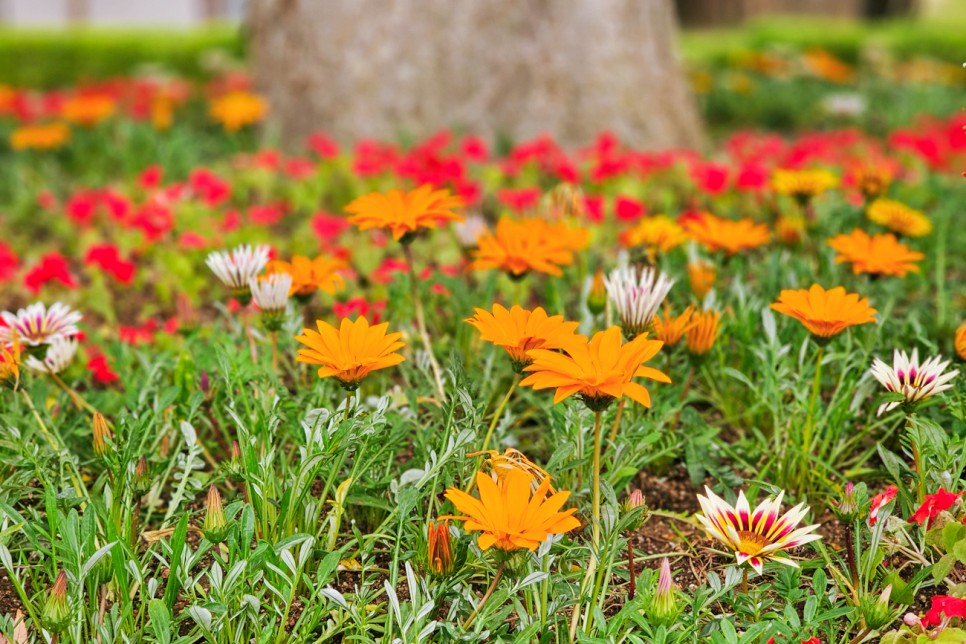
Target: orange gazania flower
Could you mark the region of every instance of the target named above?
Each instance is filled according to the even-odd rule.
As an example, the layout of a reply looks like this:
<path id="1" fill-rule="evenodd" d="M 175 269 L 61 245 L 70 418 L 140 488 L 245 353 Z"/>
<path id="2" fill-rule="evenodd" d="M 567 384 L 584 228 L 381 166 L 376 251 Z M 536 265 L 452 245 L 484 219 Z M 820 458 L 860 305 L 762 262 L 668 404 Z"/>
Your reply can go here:
<path id="1" fill-rule="evenodd" d="M 704 355 L 710 351 L 716 341 L 720 328 L 720 311 L 698 311 L 691 318 L 692 324 L 686 332 L 687 345 L 689 353 L 698 356 Z"/>
<path id="2" fill-rule="evenodd" d="M 837 186 L 839 181 L 836 176 L 827 170 L 821 169 L 805 169 L 801 170 L 785 169 L 778 169 L 773 172 L 771 183 L 772 188 L 776 193 L 792 197 L 802 203 L 806 203 L 813 198 Z"/>
<path id="3" fill-rule="evenodd" d="M 675 317 L 671 315 L 669 307 L 665 304 L 663 319 L 659 314 L 654 317 L 652 326 L 654 333 L 656 339 L 662 341 L 665 346 L 672 346 L 678 343 L 687 331 L 697 323 L 693 318 L 695 308 L 692 304 L 686 308 L 683 313 Z"/>
<path id="4" fill-rule="evenodd" d="M 716 269 L 713 263 L 703 260 L 695 260 L 688 263 L 687 270 L 690 284 L 692 292 L 697 298 L 701 299 L 713 288 L 716 281 Z"/>
<path id="5" fill-rule="evenodd" d="M 445 495 L 463 515 L 442 517 L 463 521 L 465 530 L 482 532 L 476 541 L 480 549 L 485 550 L 494 547 L 507 552 L 523 549 L 533 551 L 551 534 L 563 534 L 580 526 L 580 522 L 572 516 L 577 509 L 560 510 L 569 497 L 570 492 L 562 491 L 550 495 L 550 482 L 548 477 L 533 491 L 531 487 L 531 477 L 522 470 L 514 469 L 507 472 L 505 477 L 496 481 L 484 472 L 477 473 L 478 499 L 456 488 L 449 488 Z"/>
<path id="6" fill-rule="evenodd" d="M 447 221 L 462 221 L 462 216 L 452 211 L 462 205 L 462 200 L 445 189 L 434 190 L 431 184 L 427 183 L 416 189 L 406 192 L 399 190 L 391 190 L 386 193 L 373 193 L 357 198 L 345 207 L 346 212 L 353 214 L 348 220 L 363 230 L 378 228 L 386 228 L 390 230 L 395 240 L 407 241 L 421 229 L 432 229 Z"/>
<path id="7" fill-rule="evenodd" d="M 492 313 L 480 308 L 475 309 L 475 316 L 464 320 L 480 331 L 482 339 L 506 350 L 518 371 L 531 362 L 526 353 L 532 349 L 559 349 L 572 340 L 586 341 L 586 337 L 575 334 L 579 322 L 566 322 L 562 315 L 548 316 L 543 308 L 539 307 L 530 312 L 516 304 L 509 310 L 499 304 L 494 304 Z"/>
<path id="8" fill-rule="evenodd" d="M 962 323 L 956 331 L 954 341 L 954 346 L 957 353 L 961 359 L 966 360 L 966 323 Z"/>
<path id="9" fill-rule="evenodd" d="M 268 104 L 261 96 L 245 91 L 232 91 L 215 99 L 210 103 L 209 110 L 210 116 L 221 124 L 226 131 L 233 132 L 246 126 L 254 124 L 263 120 L 268 110 Z"/>
<path id="10" fill-rule="evenodd" d="M 319 290 L 332 295 L 336 290 L 344 287 L 344 279 L 338 272 L 346 267 L 345 262 L 339 259 L 320 256 L 312 259 L 302 256 L 294 256 L 290 262 L 275 259 L 269 262 L 266 269 L 268 273 L 286 273 L 293 277 L 289 295 L 304 299 L 309 297 Z"/>
<path id="11" fill-rule="evenodd" d="M 0 386 L 5 386 L 16 391 L 19 383 L 21 358 L 19 338 L 15 331 L 12 335 L 12 340 L 9 347 L 0 342 Z"/>
<path id="12" fill-rule="evenodd" d="M 884 194 L 894 178 L 894 170 L 883 161 L 866 161 L 855 165 L 852 169 L 850 175 L 852 182 L 865 198 L 870 201 L 875 199 Z"/>
<path id="13" fill-rule="evenodd" d="M 865 212 L 867 217 L 870 221 L 885 227 L 898 234 L 913 237 L 921 237 L 930 233 L 933 227 L 930 219 L 922 212 L 909 207 L 898 201 L 887 199 L 877 199 L 870 204 Z"/>
<path id="14" fill-rule="evenodd" d="M 696 241 L 712 252 L 721 250 L 730 255 L 764 245 L 770 240 L 771 235 L 766 225 L 756 223 L 748 218 L 736 221 L 721 218 L 709 213 L 702 213 L 699 217 L 689 218 L 684 224 L 686 232 Z"/>
<path id="15" fill-rule="evenodd" d="M 430 521 L 427 530 L 427 564 L 430 572 L 437 576 L 444 576 L 453 571 L 454 563 L 448 522 L 444 520 L 438 522 Z"/>
<path id="16" fill-rule="evenodd" d="M 540 218 L 533 218 L 516 221 L 504 216 L 498 223 L 495 232 L 482 234 L 477 240 L 478 248 L 472 252 L 474 257 L 472 267 L 477 270 L 494 269 L 502 270 L 513 277 L 521 277 L 532 271 L 558 276 L 562 273 L 560 266 L 573 264 L 574 252 L 581 250 L 586 246 L 589 236 L 585 229 L 571 228 L 562 223 L 552 224 Z"/>
<path id="17" fill-rule="evenodd" d="M 532 484 L 534 489 L 545 480 L 550 480 L 550 476 L 545 470 L 528 459 L 526 455 L 512 447 L 508 447 L 502 454 L 495 450 L 488 450 L 466 454 L 468 458 L 479 456 L 487 456 L 482 466 L 482 471 L 487 471 L 498 480 L 504 479 L 510 470 L 521 470 L 527 473 L 533 479 Z M 555 491 L 552 485 L 548 488 L 551 493 Z"/>
<path id="18" fill-rule="evenodd" d="M 864 231 L 857 228 L 849 234 L 841 234 L 829 240 L 828 245 L 837 251 L 835 263 L 851 263 L 853 274 L 878 274 L 904 276 L 908 271 L 919 272 L 916 262 L 924 258 L 923 254 L 912 250 L 907 246 L 899 242 L 893 234 L 886 234 L 870 236 Z"/>
<path id="19" fill-rule="evenodd" d="M 10 146 L 16 150 L 31 149 L 42 150 L 52 150 L 61 147 L 69 140 L 71 132 L 67 124 L 59 121 L 45 124 L 24 125 L 15 129 L 10 136 Z"/>
<path id="20" fill-rule="evenodd" d="M 318 374 L 320 378 L 334 377 L 348 390 L 353 390 L 370 372 L 394 366 L 404 361 L 404 356 L 394 352 L 405 345 L 399 340 L 401 333 L 386 333 L 388 322 L 370 326 L 366 317 L 360 317 L 354 322 L 343 318 L 339 330 L 322 320 L 317 320 L 318 332 L 308 329 L 303 329 L 303 335 L 295 336 L 296 340 L 307 347 L 298 351 L 297 362 L 321 365 Z"/>
<path id="21" fill-rule="evenodd" d="M 826 291 L 820 284 L 813 284 L 809 289 L 793 290 L 781 290 L 778 302 L 771 304 L 772 309 L 799 320 L 812 334 L 821 338 L 829 338 L 852 326 L 874 322 L 876 310 L 869 306 L 868 300 L 854 293 L 847 293 L 843 287 L 836 287 Z"/>
<path id="22" fill-rule="evenodd" d="M 620 327 L 613 326 L 606 330 L 598 332 L 587 342 L 571 342 L 563 348 L 564 353 L 542 349 L 530 350 L 527 355 L 534 361 L 523 370 L 531 373 L 519 384 L 539 389 L 556 388 L 554 402 L 558 403 L 575 394 L 579 394 L 584 402 L 595 411 L 604 410 L 613 400 L 626 396 L 647 407 L 651 405 L 648 389 L 631 379 L 642 377 L 665 383 L 671 382 L 667 374 L 642 364 L 656 355 L 663 345 L 660 341 L 650 340 L 645 333 L 622 345 Z"/>
<path id="23" fill-rule="evenodd" d="M 688 237 L 684 229 L 674 220 L 664 215 L 657 215 L 643 218 L 631 228 L 623 232 L 620 236 L 621 243 L 628 248 L 642 247 L 652 262 L 658 253 L 666 253 L 687 241 Z"/>
<path id="24" fill-rule="evenodd" d="M 103 95 L 78 95 L 67 100 L 61 108 L 61 116 L 68 121 L 87 127 L 93 126 L 108 118 L 115 112 L 116 106 L 115 100 L 109 96 Z"/>

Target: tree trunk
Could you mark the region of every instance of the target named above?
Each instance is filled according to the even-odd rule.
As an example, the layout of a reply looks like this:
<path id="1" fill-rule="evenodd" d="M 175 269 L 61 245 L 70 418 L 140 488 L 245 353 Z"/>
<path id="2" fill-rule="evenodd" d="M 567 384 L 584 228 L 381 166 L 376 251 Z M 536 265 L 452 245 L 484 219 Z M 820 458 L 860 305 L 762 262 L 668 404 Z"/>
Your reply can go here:
<path id="1" fill-rule="evenodd" d="M 703 143 L 703 128 L 676 51 L 677 29 L 671 0 L 250 0 L 251 59 L 256 87 L 268 97 L 273 120 L 287 144 L 297 143 L 310 132 L 322 130 L 344 141 L 367 137 L 393 140 L 402 135 L 424 137 L 446 127 L 487 136 L 505 135 L 520 140 L 547 133 L 566 146 L 587 145 L 601 130 L 611 130 L 626 143 L 644 148 L 695 147 Z"/>

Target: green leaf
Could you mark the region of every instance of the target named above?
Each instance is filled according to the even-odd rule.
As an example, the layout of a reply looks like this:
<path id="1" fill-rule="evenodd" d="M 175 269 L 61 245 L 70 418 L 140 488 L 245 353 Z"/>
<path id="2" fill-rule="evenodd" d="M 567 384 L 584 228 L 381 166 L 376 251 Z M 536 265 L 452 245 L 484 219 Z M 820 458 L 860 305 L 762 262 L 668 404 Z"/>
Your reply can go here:
<path id="1" fill-rule="evenodd" d="M 181 518 L 170 540 L 171 554 L 169 561 L 169 574 L 164 595 L 164 602 L 168 610 L 172 609 L 181 587 L 181 561 L 186 541 L 189 517 L 187 513 Z"/>
<path id="2" fill-rule="evenodd" d="M 966 538 L 966 525 L 956 522 L 949 522 L 942 528 L 942 543 L 944 551 L 948 553 L 951 552 L 956 544 Z M 927 532 L 927 544 L 929 535 Z"/>
<path id="3" fill-rule="evenodd" d="M 955 557 L 951 554 L 944 555 L 944 556 L 932 566 L 932 576 L 934 581 L 938 583 L 940 581 L 950 574 L 955 563 Z"/>
<path id="4" fill-rule="evenodd" d="M 163 601 L 156 599 L 151 599 L 148 604 L 148 610 L 149 618 L 148 627 L 153 633 L 157 640 L 163 644 L 168 644 L 171 642 L 172 624 L 172 620 L 170 611 Z"/>
<path id="5" fill-rule="evenodd" d="M 966 563 L 966 540 L 960 540 L 954 544 L 951 554 L 961 563 Z"/>

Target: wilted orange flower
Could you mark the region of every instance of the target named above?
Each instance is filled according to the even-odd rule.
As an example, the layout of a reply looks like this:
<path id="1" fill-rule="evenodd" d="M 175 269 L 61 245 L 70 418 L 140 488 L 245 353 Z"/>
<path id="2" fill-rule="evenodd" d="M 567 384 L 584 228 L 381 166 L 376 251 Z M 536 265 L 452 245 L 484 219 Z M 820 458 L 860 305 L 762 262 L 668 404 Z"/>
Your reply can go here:
<path id="1" fill-rule="evenodd" d="M 537 389 L 556 388 L 554 402 L 558 403 L 575 394 L 579 394 L 587 406 L 596 411 L 606 408 L 613 400 L 626 396 L 647 407 L 651 405 L 649 391 L 640 384 L 631 380 L 636 377 L 642 377 L 665 383 L 671 382 L 667 374 L 642 364 L 656 355 L 663 345 L 660 341 L 650 340 L 645 333 L 622 345 L 620 327 L 613 326 L 606 330 L 598 332 L 587 342 L 571 342 L 563 348 L 563 353 L 542 349 L 530 350 L 527 355 L 534 361 L 523 370 L 531 373 L 519 384 Z"/>
<path id="2" fill-rule="evenodd" d="M 476 307 L 474 317 L 464 320 L 480 331 L 482 339 L 505 349 L 510 356 L 518 372 L 532 361 L 526 354 L 530 349 L 560 349 L 567 343 L 574 340 L 586 342 L 586 338 L 575 333 L 579 322 L 566 322 L 562 315 L 548 316 L 544 309 L 537 307 L 532 312 L 516 305 L 509 310 L 499 304 L 493 304 L 492 313 Z"/>
<path id="3" fill-rule="evenodd" d="M 956 331 L 954 342 L 955 350 L 961 359 L 966 360 L 966 323 L 963 323 Z"/>
<path id="4" fill-rule="evenodd" d="M 10 134 L 10 144 L 13 149 L 18 150 L 28 149 L 45 150 L 57 149 L 62 146 L 69 140 L 71 132 L 67 124 L 59 121 L 45 124 L 24 125 L 17 128 Z"/>
<path id="5" fill-rule="evenodd" d="M 521 549 L 534 550 L 551 534 L 563 534 L 580 526 L 580 522 L 572 516 L 577 509 L 560 510 L 571 494 L 565 490 L 547 496 L 551 489 L 548 477 L 534 491 L 531 487 L 531 476 L 522 470 L 514 469 L 507 472 L 505 477 L 495 482 L 488 474 L 479 472 L 476 479 L 479 495 L 478 499 L 456 488 L 449 488 L 445 495 L 464 516 L 448 516 L 443 518 L 464 521 L 464 530 L 481 532 L 476 544 L 484 551 L 492 547 L 508 552 Z"/>
<path id="6" fill-rule="evenodd" d="M 841 234 L 829 240 L 828 245 L 837 251 L 835 263 L 851 263 L 853 274 L 878 274 L 904 276 L 908 271 L 919 272 L 916 262 L 924 258 L 923 254 L 912 250 L 907 246 L 897 241 L 895 235 L 887 234 L 870 236 L 863 230 L 856 228 L 849 234 Z"/>
<path id="7" fill-rule="evenodd" d="M 806 169 L 802 170 L 784 169 L 778 169 L 773 172 L 771 183 L 772 188 L 776 193 L 792 197 L 802 203 L 806 203 L 811 199 L 837 186 L 839 181 L 836 176 L 827 170 L 823 169 Z"/>
<path id="8" fill-rule="evenodd" d="M 414 190 L 406 192 L 394 189 L 384 193 L 371 193 L 358 198 L 346 206 L 345 210 L 353 215 L 348 220 L 362 230 L 377 228 L 386 228 L 390 230 L 395 240 L 409 241 L 412 235 L 422 229 L 432 229 L 447 221 L 462 221 L 462 216 L 452 211 L 462 205 L 462 200 L 445 189 L 434 190 L 431 184 L 427 183 Z"/>
<path id="9" fill-rule="evenodd" d="M 452 572 L 454 565 L 448 522 L 444 520 L 439 522 L 429 521 L 427 532 L 427 564 L 430 572 L 437 576 L 443 576 Z"/>
<path id="10" fill-rule="evenodd" d="M 690 286 L 693 293 L 697 298 L 702 299 L 713 288 L 716 281 L 716 268 L 712 263 L 702 260 L 696 260 L 688 263 L 687 268 Z"/>
<path id="11" fill-rule="evenodd" d="M 875 321 L 874 315 L 877 311 L 869 305 L 868 300 L 854 293 L 847 293 L 843 287 L 836 287 L 826 291 L 820 284 L 813 284 L 809 289 L 793 290 L 781 290 L 778 302 L 771 304 L 772 309 L 799 320 L 812 334 L 821 338 L 829 338 L 852 326 L 868 323 Z"/>
<path id="12" fill-rule="evenodd" d="M 268 110 L 268 104 L 261 96 L 245 91 L 232 91 L 212 100 L 209 107 L 209 113 L 212 118 L 220 123 L 226 131 L 232 132 L 261 121 L 265 116 Z"/>
<path id="13" fill-rule="evenodd" d="M 686 333 L 688 351 L 693 355 L 700 356 L 709 352 L 716 341 L 720 328 L 720 311 L 697 311 L 691 318 L 692 324 Z"/>
<path id="14" fill-rule="evenodd" d="M 370 326 L 366 317 L 360 317 L 354 322 L 343 318 L 339 330 L 322 320 L 317 320 L 318 332 L 308 329 L 303 329 L 303 335 L 295 336 L 296 340 L 309 348 L 299 350 L 297 362 L 322 365 L 317 374 L 320 378 L 335 377 L 346 390 L 353 390 L 371 372 L 396 365 L 404 361 L 404 357 L 394 352 L 405 345 L 399 340 L 401 333 L 386 333 L 388 322 Z"/>
<path id="15" fill-rule="evenodd" d="M 108 118 L 115 112 L 116 106 L 115 100 L 111 96 L 90 94 L 92 95 L 80 95 L 69 98 L 63 105 L 61 109 L 61 115 L 64 119 L 82 126 L 89 127 L 93 126 Z"/>
<path id="16" fill-rule="evenodd" d="M 545 480 L 549 480 L 550 476 L 545 470 L 528 459 L 526 455 L 512 447 L 508 447 L 502 454 L 495 450 L 488 450 L 467 454 L 468 458 L 484 455 L 487 457 L 482 466 L 483 471 L 488 471 L 499 480 L 504 479 L 510 470 L 522 470 L 532 477 L 534 488 Z M 553 493 L 554 489 L 551 485 L 548 490 Z"/>
<path id="17" fill-rule="evenodd" d="M 656 339 L 664 343 L 665 346 L 672 346 L 679 342 L 686 332 L 694 326 L 696 321 L 691 318 L 696 308 L 692 305 L 687 307 L 682 314 L 676 317 L 671 315 L 669 307 L 665 304 L 663 318 L 659 315 L 655 315 L 652 326 L 654 333 Z"/>
<path id="18" fill-rule="evenodd" d="M 484 233 L 477 240 L 478 248 L 472 251 L 474 258 L 472 265 L 475 270 L 501 269 L 513 277 L 521 277 L 532 270 L 556 276 L 562 273 L 560 266 L 573 264 L 573 252 L 584 249 L 589 239 L 588 231 L 578 228 L 571 228 L 562 223 L 552 224 L 540 218 L 533 218 L 516 221 L 504 216 L 498 223 L 494 233 Z"/>
<path id="19" fill-rule="evenodd" d="M 0 386 L 4 386 L 16 390 L 19 383 L 21 358 L 20 351 L 20 345 L 18 335 L 14 331 L 10 346 L 5 346 L 0 342 Z"/>
<path id="20" fill-rule="evenodd" d="M 869 220 L 885 227 L 898 234 L 913 237 L 920 237 L 929 234 L 933 228 L 931 220 L 922 212 L 911 208 L 898 201 L 886 199 L 877 199 L 867 207 L 866 215 Z"/>
<path id="21" fill-rule="evenodd" d="M 666 253 L 687 241 L 688 237 L 683 228 L 674 220 L 664 215 L 655 216 L 642 218 L 631 228 L 620 234 L 620 241 L 625 247 L 632 248 L 643 247 L 652 263 L 658 253 Z"/>
<path id="22" fill-rule="evenodd" d="M 266 269 L 269 274 L 276 273 L 286 273 L 293 277 L 289 295 L 304 300 L 311 297 L 318 289 L 330 294 L 344 287 L 344 279 L 338 272 L 346 267 L 345 262 L 339 259 L 320 256 L 313 259 L 295 255 L 290 262 L 276 259 L 269 262 Z"/>
<path id="23" fill-rule="evenodd" d="M 853 67 L 845 63 L 823 49 L 810 49 L 804 56 L 804 62 L 811 72 L 822 79 L 839 84 L 851 82 L 854 77 L 855 71 Z"/>
<path id="24" fill-rule="evenodd" d="M 701 213 L 700 217 L 691 218 L 685 221 L 684 227 L 689 236 L 712 252 L 721 250 L 730 255 L 767 244 L 770 239 L 771 235 L 766 225 L 756 223 L 748 218 L 737 221 L 730 220 L 718 217 L 710 213 Z"/>

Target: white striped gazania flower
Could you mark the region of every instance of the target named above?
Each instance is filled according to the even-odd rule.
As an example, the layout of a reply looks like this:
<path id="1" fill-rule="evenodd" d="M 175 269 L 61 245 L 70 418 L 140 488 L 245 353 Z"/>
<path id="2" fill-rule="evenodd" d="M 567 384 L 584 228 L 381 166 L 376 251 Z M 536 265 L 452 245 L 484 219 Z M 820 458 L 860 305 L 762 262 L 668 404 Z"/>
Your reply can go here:
<path id="1" fill-rule="evenodd" d="M 743 491 L 739 491 L 737 502 L 734 508 L 706 487 L 706 496 L 697 495 L 703 511 L 695 516 L 710 535 L 727 546 L 736 553 L 738 566 L 746 562 L 761 575 L 764 562 L 768 560 L 795 567 L 799 567 L 794 561 L 777 554 L 783 551 L 820 539 L 820 535 L 813 533 L 818 524 L 795 529 L 809 509 L 803 504 L 799 504 L 784 514 L 780 515 L 783 490 L 773 499 L 765 499 L 752 511 Z"/>
<path id="2" fill-rule="evenodd" d="M 281 327 L 282 319 L 287 306 L 293 277 L 287 273 L 273 273 L 266 276 L 250 280 L 249 285 L 253 301 L 260 310 L 263 322 L 268 330 L 276 331 Z"/>
<path id="3" fill-rule="evenodd" d="M 57 374 L 65 370 L 73 360 L 78 347 L 76 339 L 63 336 L 55 336 L 48 345 L 45 357 L 42 361 L 35 357 L 29 356 L 24 364 L 33 371 L 51 374 Z"/>
<path id="4" fill-rule="evenodd" d="M 209 254 L 206 260 L 208 266 L 225 285 L 232 290 L 234 296 L 243 304 L 247 304 L 251 297 L 249 287 L 250 282 L 258 276 L 269 262 L 270 248 L 264 244 L 254 247 L 250 245 L 241 245 L 230 251 L 216 251 Z"/>
<path id="5" fill-rule="evenodd" d="M 654 317 L 674 282 L 663 273 L 652 267 L 646 267 L 639 269 L 632 265 L 625 265 L 614 269 L 604 280 L 609 299 L 614 304 L 621 322 L 622 331 L 627 339 L 632 339 L 647 331 Z"/>
<path id="6" fill-rule="evenodd" d="M 58 337 L 70 337 L 80 333 L 76 325 L 83 316 L 63 303 L 56 302 L 48 308 L 43 302 L 36 302 L 14 314 L 7 311 L 0 313 L 4 323 L 0 328 L 0 342 L 3 346 L 12 345 L 14 336 L 19 339 L 20 343 L 28 348 L 46 344 Z"/>
<path id="7" fill-rule="evenodd" d="M 881 415 L 901 405 L 916 403 L 951 388 L 950 382 L 959 374 L 959 370 L 943 373 L 949 365 L 949 361 L 942 361 L 942 356 L 935 356 L 920 364 L 917 349 L 912 350 L 911 356 L 897 349 L 894 352 L 893 366 L 889 365 L 877 358 L 872 362 L 871 373 L 888 391 L 898 393 L 904 396 L 904 400 L 889 402 L 879 406 L 876 414 Z"/>

